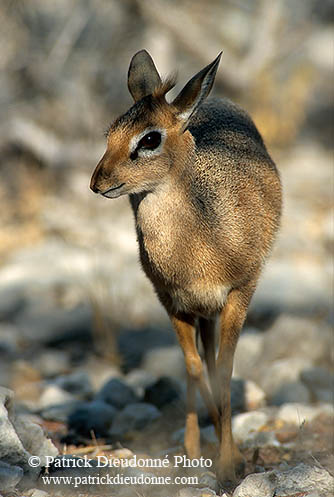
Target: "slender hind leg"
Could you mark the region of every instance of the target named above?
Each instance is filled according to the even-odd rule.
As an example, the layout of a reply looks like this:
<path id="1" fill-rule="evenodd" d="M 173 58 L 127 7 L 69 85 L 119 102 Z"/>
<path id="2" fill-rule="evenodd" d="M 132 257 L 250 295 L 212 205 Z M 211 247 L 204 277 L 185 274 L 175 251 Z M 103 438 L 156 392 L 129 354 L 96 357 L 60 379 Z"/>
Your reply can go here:
<path id="1" fill-rule="evenodd" d="M 198 387 L 214 423 L 217 433 L 219 433 L 220 425 L 218 410 L 213 400 L 205 380 L 203 372 L 203 365 L 196 346 L 196 341 L 195 320 L 188 316 L 178 317 L 172 315 L 171 320 L 178 337 L 179 342 L 183 351 L 187 370 L 187 414 L 186 421 L 185 444 L 186 452 L 190 458 L 197 458 L 200 453 L 200 445 L 199 440 L 200 436 L 198 424 L 198 418 L 196 410 L 195 399 L 196 388 Z"/>
<path id="2" fill-rule="evenodd" d="M 218 410 L 220 410 L 220 391 L 219 386 L 217 381 L 216 358 L 216 349 L 215 332 L 216 318 L 209 319 L 205 318 L 199 318 L 198 325 L 202 343 L 203 343 L 205 361 L 207 366 L 211 388 L 214 400 Z"/>
<path id="3" fill-rule="evenodd" d="M 217 375 L 221 391 L 221 435 L 219 459 L 217 466 L 217 474 L 220 481 L 236 481 L 236 472 L 244 471 L 244 459 L 233 440 L 231 424 L 231 404 L 230 387 L 233 365 L 234 354 L 239 334 L 245 319 L 248 306 L 255 287 L 255 285 L 250 285 L 241 289 L 233 289 L 229 294 L 224 307 L 221 313 L 220 332 L 220 338 L 217 362 Z"/>

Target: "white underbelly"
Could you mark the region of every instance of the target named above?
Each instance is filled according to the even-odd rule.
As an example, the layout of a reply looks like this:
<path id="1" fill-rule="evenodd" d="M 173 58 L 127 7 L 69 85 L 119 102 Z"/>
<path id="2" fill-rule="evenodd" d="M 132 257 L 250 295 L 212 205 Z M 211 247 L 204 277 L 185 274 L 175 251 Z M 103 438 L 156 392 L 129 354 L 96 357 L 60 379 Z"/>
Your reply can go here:
<path id="1" fill-rule="evenodd" d="M 198 311 L 199 314 L 209 315 L 218 313 L 224 305 L 230 290 L 230 286 L 220 285 L 211 285 L 200 283 L 198 284 L 194 284 L 186 288 L 173 288 L 170 294 L 174 307 L 177 312 L 194 312 Z"/>

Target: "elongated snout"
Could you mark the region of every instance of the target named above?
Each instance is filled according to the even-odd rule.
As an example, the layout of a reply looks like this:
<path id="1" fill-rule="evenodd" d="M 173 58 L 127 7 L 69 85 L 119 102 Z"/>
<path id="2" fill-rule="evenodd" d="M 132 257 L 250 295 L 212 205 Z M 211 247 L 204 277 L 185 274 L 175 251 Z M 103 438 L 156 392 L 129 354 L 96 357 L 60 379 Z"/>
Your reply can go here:
<path id="1" fill-rule="evenodd" d="M 90 186 L 91 190 L 95 193 L 100 194 L 107 198 L 117 198 L 121 195 L 125 193 L 125 188 L 126 182 L 121 180 L 113 174 L 113 168 L 111 167 L 112 161 L 111 155 L 106 152 L 97 165 L 94 171 L 91 179 Z"/>

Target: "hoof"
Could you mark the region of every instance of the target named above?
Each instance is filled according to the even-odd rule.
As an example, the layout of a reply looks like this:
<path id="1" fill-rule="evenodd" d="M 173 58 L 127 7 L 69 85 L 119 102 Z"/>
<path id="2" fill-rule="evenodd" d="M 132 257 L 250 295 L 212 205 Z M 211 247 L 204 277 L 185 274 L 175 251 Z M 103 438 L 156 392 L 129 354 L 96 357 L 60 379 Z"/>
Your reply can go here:
<path id="1" fill-rule="evenodd" d="M 244 458 L 238 450 L 233 458 L 227 461 L 217 461 L 216 470 L 216 475 L 219 482 L 223 485 L 234 485 L 244 476 L 246 464 Z"/>
<path id="2" fill-rule="evenodd" d="M 229 486 L 233 485 L 237 483 L 237 480 L 236 473 L 234 465 L 229 465 L 227 468 L 226 464 L 224 467 L 216 467 L 216 475 L 217 479 L 220 484 L 225 486 Z"/>
<path id="3" fill-rule="evenodd" d="M 235 468 L 235 472 L 237 479 L 242 479 L 244 476 L 246 467 L 246 463 L 244 458 L 241 459 L 243 460 L 241 460 L 236 464 Z"/>

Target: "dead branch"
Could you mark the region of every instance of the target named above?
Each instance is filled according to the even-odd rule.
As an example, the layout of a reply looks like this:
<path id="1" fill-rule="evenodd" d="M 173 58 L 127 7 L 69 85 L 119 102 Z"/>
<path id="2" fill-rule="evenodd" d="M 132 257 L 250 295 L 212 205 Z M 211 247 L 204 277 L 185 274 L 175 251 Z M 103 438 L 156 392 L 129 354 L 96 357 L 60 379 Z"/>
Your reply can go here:
<path id="1" fill-rule="evenodd" d="M 53 132 L 42 127 L 31 120 L 21 117 L 14 117 L 6 123 L 6 127 L 1 134 L 0 148 L 4 148 L 7 144 L 14 144 L 20 146 L 23 150 L 27 150 L 49 167 L 54 168 L 58 168 L 67 166 L 71 164 L 81 167 L 89 163 L 95 163 L 102 153 L 105 146 L 104 142 L 94 143 L 89 143 L 86 141 L 80 140 L 68 142 L 59 139 Z"/>
<path id="2" fill-rule="evenodd" d="M 270 3 L 265 0 L 261 0 L 260 7 L 255 15 L 255 22 L 253 28 L 252 42 L 245 56 L 240 59 L 224 51 L 224 65 L 228 70 L 219 72 L 216 77 L 221 83 L 238 91 L 242 91 L 249 86 L 259 72 L 278 52 L 277 28 L 283 16 L 283 6 L 281 2 Z M 209 32 L 197 23 L 193 22 L 189 16 L 189 10 L 178 3 L 174 5 L 168 1 L 168 9 L 164 0 L 157 0 L 153 3 L 149 0 L 137 0 L 137 4 L 144 17 L 148 17 L 151 23 L 156 24 L 169 32 L 177 44 L 181 44 L 186 51 L 204 64 L 211 60 L 214 55 L 222 50 L 222 40 L 218 38 L 216 33 Z M 191 29 L 187 29 L 191 22 Z"/>

